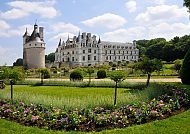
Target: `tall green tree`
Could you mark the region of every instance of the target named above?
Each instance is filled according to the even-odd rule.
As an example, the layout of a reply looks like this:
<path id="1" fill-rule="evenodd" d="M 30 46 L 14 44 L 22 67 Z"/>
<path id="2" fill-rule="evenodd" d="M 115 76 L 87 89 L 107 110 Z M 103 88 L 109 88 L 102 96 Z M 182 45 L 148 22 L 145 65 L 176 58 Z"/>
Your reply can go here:
<path id="1" fill-rule="evenodd" d="M 180 77 L 183 84 L 185 84 L 190 85 L 190 49 L 189 49 L 185 56 L 185 58 L 184 58 L 182 66 L 180 70 Z"/>
<path id="2" fill-rule="evenodd" d="M 113 80 L 115 83 L 115 91 L 114 102 L 114 106 L 116 106 L 117 94 L 118 83 L 119 83 L 126 79 L 126 75 L 123 71 L 119 71 L 115 70 L 116 71 L 112 71 L 109 75 L 111 80 Z"/>
<path id="3" fill-rule="evenodd" d="M 151 73 L 155 71 L 160 71 L 162 69 L 163 65 L 161 61 L 161 60 L 156 59 L 152 59 L 152 60 L 146 57 L 144 57 L 141 62 L 136 63 L 135 68 L 140 70 L 144 73 L 147 74 L 147 81 L 146 85 L 148 86 L 150 81 Z"/>

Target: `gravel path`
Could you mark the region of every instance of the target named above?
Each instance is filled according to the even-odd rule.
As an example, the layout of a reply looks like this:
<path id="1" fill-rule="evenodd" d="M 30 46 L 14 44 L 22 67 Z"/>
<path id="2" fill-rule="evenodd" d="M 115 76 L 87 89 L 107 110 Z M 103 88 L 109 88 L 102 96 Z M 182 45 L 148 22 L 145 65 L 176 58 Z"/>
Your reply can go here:
<path id="1" fill-rule="evenodd" d="M 181 79 L 177 78 L 155 78 L 157 79 L 152 78 L 151 80 L 150 78 L 150 82 L 181 82 Z M 146 79 L 127 79 L 124 81 L 129 82 L 145 82 L 148 80 Z M 61 79 L 58 78 L 54 79 L 43 79 L 46 81 L 69 81 L 69 79 Z M 112 81 L 109 79 L 92 79 L 92 81 Z M 25 80 L 29 80 L 40 81 L 40 79 L 34 78 L 28 78 Z M 88 79 L 84 79 L 84 81 L 88 81 Z"/>

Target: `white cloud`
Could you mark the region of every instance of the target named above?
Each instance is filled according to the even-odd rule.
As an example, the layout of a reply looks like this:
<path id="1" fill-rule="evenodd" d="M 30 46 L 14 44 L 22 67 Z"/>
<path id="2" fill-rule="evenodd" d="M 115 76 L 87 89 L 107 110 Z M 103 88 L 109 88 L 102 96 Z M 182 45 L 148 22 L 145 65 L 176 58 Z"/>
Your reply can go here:
<path id="1" fill-rule="evenodd" d="M 143 38 L 145 34 L 146 28 L 144 27 L 137 26 L 139 27 L 133 27 L 126 29 L 119 29 L 112 32 L 108 32 L 103 34 L 102 37 L 103 40 L 108 41 L 126 42 L 127 42 Z"/>
<path id="2" fill-rule="evenodd" d="M 135 0 L 129 0 L 129 1 L 125 3 L 126 8 L 130 11 L 128 12 L 135 12 L 137 8 L 136 6 L 137 4 Z"/>
<path id="3" fill-rule="evenodd" d="M 189 34 L 190 28 L 190 22 L 189 24 L 179 23 L 175 23 L 171 24 L 167 23 L 162 23 L 160 24 L 159 24 L 153 27 L 150 27 L 149 34 L 149 38 L 154 38 L 163 37 L 169 40 L 170 39 L 176 36 L 182 36 L 188 34 Z"/>
<path id="4" fill-rule="evenodd" d="M 27 12 L 23 12 L 22 10 L 13 8 L 13 9 L 10 10 L 3 13 L 0 13 L 0 16 L 5 19 L 15 19 L 22 18 L 29 15 L 28 14 Z"/>
<path id="5" fill-rule="evenodd" d="M 2 20 L 0 20 L 0 31 L 5 29 L 9 29 L 10 28 L 9 24 Z"/>
<path id="6" fill-rule="evenodd" d="M 55 40 L 59 41 L 60 38 L 65 41 L 66 40 L 68 39 L 68 35 L 71 39 L 74 35 L 75 36 L 73 33 L 65 32 L 64 33 L 60 33 L 56 35 L 49 39 L 50 41 Z"/>
<path id="7" fill-rule="evenodd" d="M 127 20 L 124 18 L 118 15 L 116 15 L 111 13 L 107 13 L 100 16 L 97 16 L 87 20 L 81 22 L 85 25 L 91 27 L 105 27 L 110 29 L 114 29 L 122 26 L 126 23 L 127 23 Z"/>
<path id="8" fill-rule="evenodd" d="M 146 0 L 149 2 L 157 5 L 161 5 L 165 4 L 165 0 Z"/>
<path id="9" fill-rule="evenodd" d="M 32 30 L 33 30 L 33 26 L 28 24 L 20 26 L 16 28 L 11 28 L 8 24 L 3 21 L 1 22 L 0 20 L 0 37 L 10 37 L 17 36 L 22 37 L 22 36 L 25 32 L 26 28 L 27 28 L 29 33 L 31 34 Z M 4 26 L 4 30 L 3 28 Z"/>
<path id="10" fill-rule="evenodd" d="M 5 19 L 15 19 L 22 18 L 27 16 L 31 13 L 39 14 L 41 17 L 46 18 L 52 18 L 58 15 L 58 14 L 57 10 L 53 7 L 54 1 L 35 2 L 25 1 L 14 1 L 6 3 L 13 8 L 12 9 L 5 12 L 3 12 L 0 14 L 0 18 L 1 17 Z"/>
<path id="11" fill-rule="evenodd" d="M 76 33 L 81 29 L 79 27 L 74 25 L 70 23 L 59 22 L 54 24 L 50 27 L 56 32 L 65 32 Z"/>
<path id="12" fill-rule="evenodd" d="M 134 19 L 138 22 L 144 25 L 151 24 L 155 24 L 155 23 L 157 24 L 163 22 L 178 20 L 180 18 L 184 17 L 188 17 L 187 9 L 185 8 L 180 8 L 176 5 L 158 5 L 160 6 L 151 7 L 147 7 L 147 10 L 143 13 L 138 14 L 136 18 Z"/>

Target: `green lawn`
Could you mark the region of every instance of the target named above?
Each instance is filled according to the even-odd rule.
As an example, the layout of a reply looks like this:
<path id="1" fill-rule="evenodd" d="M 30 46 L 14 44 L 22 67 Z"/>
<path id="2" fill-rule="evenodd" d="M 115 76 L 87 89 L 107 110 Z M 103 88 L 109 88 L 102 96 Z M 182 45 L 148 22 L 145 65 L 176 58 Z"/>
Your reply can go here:
<path id="1" fill-rule="evenodd" d="M 190 134 L 190 110 L 180 114 L 161 121 L 156 121 L 149 123 L 141 125 L 134 126 L 126 128 L 121 129 L 105 130 L 97 133 L 104 134 Z M 13 122 L 8 121 L 3 119 L 0 119 L 0 134 L 75 134 L 77 133 L 78 134 L 82 132 L 70 132 L 56 131 L 52 131 L 41 129 L 34 127 L 26 127 Z M 90 132 L 93 133 L 95 132 Z M 89 134 L 91 133 L 86 133 Z"/>
<path id="2" fill-rule="evenodd" d="M 51 105 L 61 107 L 70 108 L 82 108 L 98 106 L 98 105 L 105 106 L 113 106 L 114 94 L 114 88 L 95 88 L 91 87 L 89 88 L 73 87 L 53 86 L 37 86 L 19 85 L 15 85 L 14 88 L 13 92 L 15 100 L 16 99 L 22 100 L 25 102 L 30 103 L 34 103 L 47 105 Z M 118 106 L 122 105 L 123 104 L 136 102 L 144 100 L 146 101 L 147 99 L 147 93 L 143 93 L 139 92 L 132 93 L 128 92 L 129 90 L 130 89 L 123 88 L 119 88 L 118 91 Z M 10 98 L 10 86 L 7 86 L 5 90 L 0 90 L 0 97 L 6 98 Z"/>

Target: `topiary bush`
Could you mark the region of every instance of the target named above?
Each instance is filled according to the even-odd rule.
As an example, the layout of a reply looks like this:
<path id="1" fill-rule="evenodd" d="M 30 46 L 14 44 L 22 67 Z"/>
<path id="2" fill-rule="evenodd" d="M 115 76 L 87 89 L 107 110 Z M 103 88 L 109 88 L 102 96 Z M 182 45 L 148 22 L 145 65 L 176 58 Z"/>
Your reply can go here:
<path id="1" fill-rule="evenodd" d="M 106 78 L 107 76 L 106 71 L 104 70 L 99 70 L 97 73 L 98 80 L 99 79 Z"/>
<path id="2" fill-rule="evenodd" d="M 74 81 L 79 80 L 79 81 L 83 80 L 83 76 L 81 72 L 82 71 L 76 70 L 72 72 L 71 72 L 70 76 L 70 80 Z"/>
<path id="3" fill-rule="evenodd" d="M 189 49 L 184 58 L 184 60 L 182 66 L 180 70 L 180 77 L 183 84 L 185 84 L 190 85 L 190 49 Z"/>

